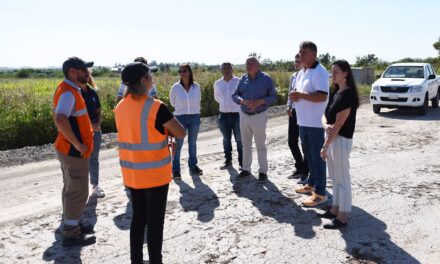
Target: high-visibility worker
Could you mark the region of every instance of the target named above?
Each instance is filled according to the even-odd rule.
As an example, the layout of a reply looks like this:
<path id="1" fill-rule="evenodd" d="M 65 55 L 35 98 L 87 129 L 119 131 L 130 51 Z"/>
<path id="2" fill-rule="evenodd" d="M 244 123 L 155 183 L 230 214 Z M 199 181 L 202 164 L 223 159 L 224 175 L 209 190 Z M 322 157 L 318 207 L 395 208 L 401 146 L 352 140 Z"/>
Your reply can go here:
<path id="1" fill-rule="evenodd" d="M 140 62 L 134 62 L 126 66 L 122 72 L 122 81 L 127 86 L 127 90 L 123 98 L 114 109 L 116 125 L 118 132 L 119 155 L 124 185 L 130 190 L 133 214 L 130 230 L 130 254 L 132 263 L 143 263 L 143 247 L 145 226 L 148 230 L 147 237 L 149 259 L 150 263 L 162 263 L 162 253 L 163 229 L 168 189 L 171 178 L 171 155 L 168 145 L 168 136 L 179 138 L 185 137 L 185 131 L 181 124 L 176 120 L 165 104 L 158 100 L 148 96 L 150 90 L 154 84 L 150 70 L 146 65 Z"/>
<path id="2" fill-rule="evenodd" d="M 78 85 L 87 83 L 89 76 L 88 68 L 93 66 L 93 62 L 86 62 L 79 58 L 75 57 L 70 57 L 63 64 L 64 81 L 59 84 L 55 92 L 53 101 L 54 121 L 58 131 L 58 135 L 55 142 L 55 146 L 57 157 L 61 164 L 61 168 L 63 176 L 63 187 L 62 194 L 63 216 L 62 245 L 64 246 L 89 245 L 95 243 L 95 236 L 88 237 L 83 234 L 93 232 L 93 227 L 88 227 L 80 225 L 80 220 L 86 204 L 88 196 L 88 159 L 93 148 L 93 132 L 85 102 L 81 95 L 81 89 Z"/>

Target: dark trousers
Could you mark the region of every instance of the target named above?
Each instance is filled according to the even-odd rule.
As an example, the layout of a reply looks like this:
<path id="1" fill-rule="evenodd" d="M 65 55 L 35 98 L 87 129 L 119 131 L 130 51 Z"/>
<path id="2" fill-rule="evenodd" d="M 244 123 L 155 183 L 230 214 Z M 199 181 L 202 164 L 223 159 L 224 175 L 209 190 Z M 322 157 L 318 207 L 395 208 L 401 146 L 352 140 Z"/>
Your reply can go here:
<path id="1" fill-rule="evenodd" d="M 134 189 L 130 188 L 133 213 L 130 231 L 130 245 L 131 263 L 143 263 L 143 248 L 145 227 L 147 227 L 147 239 L 149 258 L 150 264 L 162 263 L 162 255 L 163 229 L 168 191 L 169 185 L 168 185 L 145 189 Z"/>
<path id="2" fill-rule="evenodd" d="M 232 143 L 231 145 L 232 133 L 235 139 L 237 148 L 238 156 L 238 160 L 240 167 L 242 164 L 242 146 L 240 130 L 240 118 L 239 113 L 222 113 L 222 111 L 219 115 L 219 127 L 221 132 L 223 136 L 223 145 L 225 156 L 226 161 L 232 161 Z"/>
<path id="3" fill-rule="evenodd" d="M 295 167 L 297 171 L 305 175 L 300 179 L 304 180 L 306 179 L 309 172 L 309 168 L 307 162 L 307 160 L 303 156 L 299 147 L 299 127 L 297 123 L 296 113 L 294 109 L 292 111 L 292 117 L 289 117 L 288 134 L 288 144 L 295 161 Z M 304 152 L 304 148 L 302 143 L 300 148 L 303 150 L 303 154 Z"/>

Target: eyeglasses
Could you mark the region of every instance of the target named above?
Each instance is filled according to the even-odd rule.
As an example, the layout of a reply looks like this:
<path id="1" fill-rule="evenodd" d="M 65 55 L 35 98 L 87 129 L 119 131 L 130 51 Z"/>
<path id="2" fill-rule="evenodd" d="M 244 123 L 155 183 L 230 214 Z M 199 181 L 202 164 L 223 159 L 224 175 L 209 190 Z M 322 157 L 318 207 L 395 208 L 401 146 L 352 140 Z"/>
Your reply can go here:
<path id="1" fill-rule="evenodd" d="M 185 73 L 190 71 L 187 69 L 179 69 L 178 71 L 179 75 L 181 73 Z"/>

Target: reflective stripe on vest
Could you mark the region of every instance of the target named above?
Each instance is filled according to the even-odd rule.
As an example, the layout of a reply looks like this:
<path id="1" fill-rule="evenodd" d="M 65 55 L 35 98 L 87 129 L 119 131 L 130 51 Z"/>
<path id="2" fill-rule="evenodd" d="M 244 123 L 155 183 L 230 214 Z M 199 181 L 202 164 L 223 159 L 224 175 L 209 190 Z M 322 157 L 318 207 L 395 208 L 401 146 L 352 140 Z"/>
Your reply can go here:
<path id="1" fill-rule="evenodd" d="M 136 162 L 138 163 L 120 160 L 120 164 L 122 168 L 123 167 L 135 170 L 151 169 L 163 167 L 164 166 L 171 162 L 171 156 L 169 156 L 163 159 L 163 160 L 151 162 Z"/>
<path id="2" fill-rule="evenodd" d="M 168 142 L 166 138 L 163 142 L 156 143 L 149 143 L 148 138 L 148 131 L 147 122 L 150 111 L 153 104 L 154 100 L 150 98 L 147 98 L 141 112 L 141 143 L 136 144 L 123 142 L 118 142 L 119 148 L 122 149 L 126 149 L 132 151 L 143 151 L 160 150 L 168 146 Z M 132 162 L 124 160 L 120 160 L 120 166 L 126 168 L 136 170 L 141 170 L 145 169 L 158 168 L 162 167 L 171 162 L 171 156 L 168 156 L 162 160 L 158 161 L 144 162 Z"/>
<path id="3" fill-rule="evenodd" d="M 78 117 L 79 116 L 87 115 L 88 114 L 87 109 L 88 108 L 83 108 L 85 109 L 78 110 L 73 113 L 72 116 Z"/>

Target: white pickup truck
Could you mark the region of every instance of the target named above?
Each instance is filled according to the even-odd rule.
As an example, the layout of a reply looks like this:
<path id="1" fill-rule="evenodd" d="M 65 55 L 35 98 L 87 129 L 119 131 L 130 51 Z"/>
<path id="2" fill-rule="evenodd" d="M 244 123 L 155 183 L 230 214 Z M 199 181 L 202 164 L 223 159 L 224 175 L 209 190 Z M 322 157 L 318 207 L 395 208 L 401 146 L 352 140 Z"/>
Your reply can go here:
<path id="1" fill-rule="evenodd" d="M 432 103 L 432 107 L 436 108 L 439 106 L 440 86 L 440 77 L 437 77 L 434 69 L 431 64 L 425 63 L 397 63 L 389 66 L 384 72 L 379 79 L 372 84 L 372 88 L 370 94 L 370 101 L 373 106 L 373 112 L 379 115 L 381 108 L 414 108 L 418 110 L 419 114 L 425 115 L 428 107 L 429 99 Z"/>

